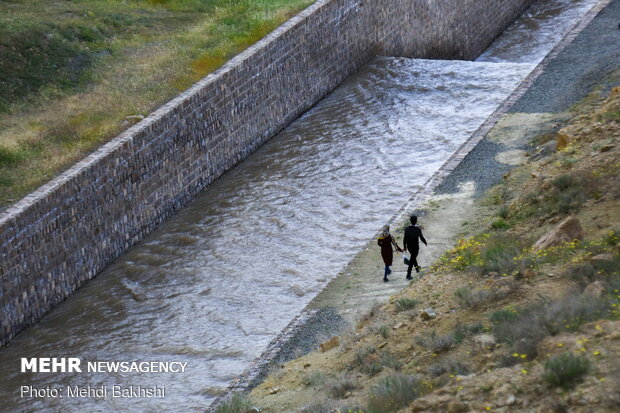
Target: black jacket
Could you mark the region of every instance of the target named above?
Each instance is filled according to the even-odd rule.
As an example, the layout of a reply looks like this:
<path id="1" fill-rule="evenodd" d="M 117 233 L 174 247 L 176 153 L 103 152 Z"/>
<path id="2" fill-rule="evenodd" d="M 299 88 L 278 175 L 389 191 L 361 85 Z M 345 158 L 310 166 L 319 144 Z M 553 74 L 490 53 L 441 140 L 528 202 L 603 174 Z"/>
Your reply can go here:
<path id="1" fill-rule="evenodd" d="M 427 242 L 424 237 L 420 228 L 414 225 L 410 225 L 405 229 L 404 240 L 403 239 L 404 249 L 411 251 L 419 249 L 419 239 L 427 246 Z"/>

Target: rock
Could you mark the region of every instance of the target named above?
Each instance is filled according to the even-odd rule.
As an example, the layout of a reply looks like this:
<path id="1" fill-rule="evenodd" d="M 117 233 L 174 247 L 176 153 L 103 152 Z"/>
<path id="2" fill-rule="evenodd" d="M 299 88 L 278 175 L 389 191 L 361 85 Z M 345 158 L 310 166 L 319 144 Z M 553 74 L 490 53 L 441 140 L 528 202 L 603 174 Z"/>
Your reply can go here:
<path id="1" fill-rule="evenodd" d="M 406 324 L 402 322 L 398 322 L 397 324 L 393 326 L 393 330 L 396 330 L 401 328 L 406 325 Z"/>
<path id="2" fill-rule="evenodd" d="M 565 334 L 567 333 L 555 336 L 551 336 L 546 338 L 541 342 L 537 346 L 537 353 L 544 357 L 548 357 L 569 351 L 571 351 L 575 346 L 579 336 L 572 334 Z"/>
<path id="3" fill-rule="evenodd" d="M 599 254 L 591 258 L 590 261 L 594 267 L 598 269 L 600 267 L 606 266 L 608 264 L 614 261 L 614 256 L 610 253 L 602 253 L 604 254 Z"/>
<path id="4" fill-rule="evenodd" d="M 129 115 L 131 116 L 127 116 L 122 122 L 121 125 L 123 126 L 127 126 L 132 125 L 144 119 L 144 116 L 142 115 Z"/>
<path id="5" fill-rule="evenodd" d="M 420 316 L 421 319 L 425 321 L 428 321 L 435 318 L 436 316 L 436 314 L 434 310 L 433 309 L 429 307 L 421 311 Z"/>
<path id="6" fill-rule="evenodd" d="M 567 147 L 573 139 L 573 137 L 564 132 L 559 131 L 556 135 L 556 146 L 557 150 L 561 150 Z"/>
<path id="7" fill-rule="evenodd" d="M 303 368 L 308 368 L 312 365 L 309 363 L 305 363 L 303 366 Z"/>
<path id="8" fill-rule="evenodd" d="M 604 145 L 604 146 L 600 148 L 600 152 L 607 152 L 613 149 L 614 147 L 614 145 L 613 145 L 607 144 L 609 145 Z"/>
<path id="9" fill-rule="evenodd" d="M 269 394 L 272 395 L 276 394 L 282 390 L 278 387 L 274 387 L 269 390 Z"/>
<path id="10" fill-rule="evenodd" d="M 553 153 L 557 150 L 557 146 L 556 141 L 550 141 L 538 147 L 536 151 L 533 156 L 533 159 L 538 159 L 543 158 Z"/>
<path id="11" fill-rule="evenodd" d="M 247 409 L 245 413 L 259 413 L 262 411 L 257 407 L 249 407 L 251 408 Z"/>
<path id="12" fill-rule="evenodd" d="M 496 340 L 494 336 L 489 334 L 481 334 L 473 337 L 473 342 L 477 344 L 481 349 L 491 350 L 495 348 L 496 344 Z"/>
<path id="13" fill-rule="evenodd" d="M 595 281 L 587 286 L 583 291 L 584 295 L 585 295 L 597 298 L 601 297 L 606 288 L 604 283 L 601 281 Z"/>
<path id="14" fill-rule="evenodd" d="M 516 398 L 513 394 L 509 395 L 505 402 L 505 405 L 510 405 L 508 406 L 515 404 L 516 400 Z"/>
<path id="15" fill-rule="evenodd" d="M 448 404 L 447 409 L 447 413 L 462 413 L 470 411 L 469 406 L 465 403 L 457 401 L 453 401 Z"/>
<path id="16" fill-rule="evenodd" d="M 544 249 L 567 242 L 569 242 L 576 239 L 579 240 L 583 238 L 583 230 L 578 219 L 575 217 L 568 217 L 562 221 L 552 230 L 540 238 L 534 245 L 534 250 L 539 250 Z"/>
<path id="17" fill-rule="evenodd" d="M 340 343 L 339 336 L 334 336 L 329 340 L 321 344 L 320 343 L 320 348 L 321 352 L 325 352 L 329 350 L 339 346 Z"/>
<path id="18" fill-rule="evenodd" d="M 410 412 L 440 411 L 445 411 L 446 406 L 448 403 L 453 402 L 453 396 L 447 394 L 441 395 L 431 394 L 424 397 L 418 399 L 410 405 Z"/>
<path id="19" fill-rule="evenodd" d="M 616 320 L 598 320 L 598 321 L 587 323 L 581 326 L 580 331 L 587 334 L 595 336 L 608 335 L 610 339 L 615 339 L 620 338 L 620 334 L 614 334 L 620 332 L 620 321 Z"/>
<path id="20" fill-rule="evenodd" d="M 387 341 L 380 343 L 377 347 L 381 349 L 381 348 L 385 347 L 388 343 Z"/>

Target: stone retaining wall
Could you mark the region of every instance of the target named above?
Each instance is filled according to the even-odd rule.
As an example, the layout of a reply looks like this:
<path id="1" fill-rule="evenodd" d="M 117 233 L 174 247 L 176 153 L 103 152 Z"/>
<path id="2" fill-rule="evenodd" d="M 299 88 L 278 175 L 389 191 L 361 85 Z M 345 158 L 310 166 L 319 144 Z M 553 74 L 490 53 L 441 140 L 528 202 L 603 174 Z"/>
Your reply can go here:
<path id="1" fill-rule="evenodd" d="M 33 323 L 142 238 L 214 180 L 246 157 L 259 146 L 318 101 L 374 55 L 467 59 L 473 59 L 526 8 L 532 0 L 320 0 L 234 59 L 55 179 L 11 207 L 0 216 L 0 345 L 4 344 L 25 327 Z"/>

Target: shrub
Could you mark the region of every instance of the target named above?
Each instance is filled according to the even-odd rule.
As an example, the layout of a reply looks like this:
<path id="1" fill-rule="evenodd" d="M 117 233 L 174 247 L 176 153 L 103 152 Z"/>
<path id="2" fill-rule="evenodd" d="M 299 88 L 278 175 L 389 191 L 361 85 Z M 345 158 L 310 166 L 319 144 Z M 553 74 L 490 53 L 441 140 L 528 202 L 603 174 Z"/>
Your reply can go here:
<path id="1" fill-rule="evenodd" d="M 356 383 L 351 379 L 346 376 L 342 376 L 338 378 L 333 378 L 327 381 L 324 387 L 326 391 L 331 397 L 338 398 L 344 398 L 347 393 L 357 387 Z"/>
<path id="2" fill-rule="evenodd" d="M 507 219 L 509 215 L 509 211 L 508 207 L 504 205 L 498 211 L 498 216 L 503 219 L 505 220 Z"/>
<path id="3" fill-rule="evenodd" d="M 438 335 L 434 329 L 430 334 L 421 335 L 416 337 L 415 340 L 416 344 L 429 349 L 436 353 L 444 352 L 452 348 L 456 342 L 453 334 Z"/>
<path id="4" fill-rule="evenodd" d="M 377 334 L 378 334 L 385 339 L 387 339 L 388 338 L 391 331 L 391 327 L 385 323 L 377 328 Z"/>
<path id="5" fill-rule="evenodd" d="M 390 368 L 394 370 L 398 371 L 402 369 L 402 362 L 397 358 L 391 354 L 387 352 L 381 352 L 379 358 L 379 362 L 382 367 Z"/>
<path id="6" fill-rule="evenodd" d="M 464 324 L 458 323 L 455 327 L 453 331 L 453 335 L 455 343 L 459 344 L 466 338 L 474 334 L 480 333 L 485 327 L 479 322 L 469 324 Z"/>
<path id="7" fill-rule="evenodd" d="M 312 373 L 306 374 L 302 377 L 301 382 L 306 386 L 316 386 L 321 384 L 324 383 L 326 378 L 324 373 L 320 372 L 314 372 Z"/>
<path id="8" fill-rule="evenodd" d="M 251 402 L 248 398 L 243 395 L 237 393 L 227 400 L 221 404 L 216 408 L 215 413 L 245 413 L 252 407 Z"/>
<path id="9" fill-rule="evenodd" d="M 510 345 L 513 352 L 524 354 L 531 358 L 536 357 L 536 346 L 541 340 L 550 335 L 555 335 L 563 331 L 574 331 L 583 323 L 596 320 L 609 314 L 609 307 L 605 301 L 587 296 L 571 294 L 555 300 L 541 300 L 515 311 L 514 317 L 506 313 L 493 312 L 493 333 L 498 341 L 504 342 Z"/>
<path id="10" fill-rule="evenodd" d="M 593 280 L 595 276 L 596 272 L 595 268 L 589 263 L 578 263 L 580 264 L 573 265 L 567 268 L 566 275 L 571 279 L 583 285 Z"/>
<path id="11" fill-rule="evenodd" d="M 363 373 L 372 376 L 382 371 L 383 367 L 380 362 L 380 356 L 377 351 L 376 347 L 366 347 L 357 350 L 354 360 L 354 367 L 356 367 Z"/>
<path id="12" fill-rule="evenodd" d="M 427 369 L 427 373 L 432 377 L 438 377 L 444 374 L 463 375 L 468 375 L 470 372 L 470 368 L 465 364 L 460 361 L 448 358 L 440 363 L 432 365 Z"/>
<path id="13" fill-rule="evenodd" d="M 397 312 L 400 312 L 413 309 L 419 304 L 418 300 L 409 298 L 401 298 L 396 301 L 394 305 Z"/>
<path id="14" fill-rule="evenodd" d="M 500 218 L 492 223 L 491 226 L 493 229 L 500 230 L 505 230 L 511 227 L 510 226 L 504 219 Z"/>
<path id="15" fill-rule="evenodd" d="M 569 353 L 563 353 L 549 359 L 545 362 L 544 369 L 543 379 L 553 386 L 557 387 L 568 388 L 575 384 L 581 377 L 588 373 L 590 367 L 590 363 L 588 359 L 582 356 Z"/>
<path id="16" fill-rule="evenodd" d="M 457 303 L 463 308 L 475 308 L 487 302 L 501 299 L 507 296 L 516 290 L 519 285 L 516 281 L 510 279 L 499 282 L 492 288 L 471 290 L 473 289 L 466 287 L 458 288 L 454 293 Z"/>
<path id="17" fill-rule="evenodd" d="M 571 175 L 567 174 L 563 174 L 558 176 L 553 180 L 553 184 L 558 190 L 563 191 L 567 189 L 576 185 L 577 184 L 576 179 Z"/>
<path id="18" fill-rule="evenodd" d="M 417 398 L 421 393 L 421 385 L 417 376 L 398 374 L 394 374 L 386 377 L 371 389 L 367 409 L 369 413 L 386 413 L 395 412 L 407 405 Z"/>

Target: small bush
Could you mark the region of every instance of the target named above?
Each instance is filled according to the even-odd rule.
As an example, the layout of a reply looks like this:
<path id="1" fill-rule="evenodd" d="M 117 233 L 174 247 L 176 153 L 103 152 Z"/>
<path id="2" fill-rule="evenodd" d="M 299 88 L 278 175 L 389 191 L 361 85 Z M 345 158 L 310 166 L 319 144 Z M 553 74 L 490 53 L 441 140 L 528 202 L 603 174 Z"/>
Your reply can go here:
<path id="1" fill-rule="evenodd" d="M 508 218 L 509 214 L 509 210 L 507 206 L 502 206 L 498 211 L 498 215 L 501 219 L 505 220 Z"/>
<path id="2" fill-rule="evenodd" d="M 380 356 L 375 347 L 366 347 L 357 350 L 354 360 L 354 367 L 358 368 L 362 373 L 372 376 L 382 371 L 383 367 L 380 362 Z"/>
<path id="3" fill-rule="evenodd" d="M 417 306 L 419 302 L 415 299 L 405 298 L 401 298 L 396 301 L 394 305 L 397 312 L 400 312 L 413 309 Z"/>
<path id="4" fill-rule="evenodd" d="M 503 282 L 499 282 L 492 288 L 472 290 L 470 287 L 464 287 L 457 289 L 454 293 L 457 302 L 461 307 L 466 309 L 475 308 L 485 303 L 502 299 L 514 292 L 518 288 L 519 284 L 513 280 L 504 280 Z"/>
<path id="5" fill-rule="evenodd" d="M 498 230 L 505 230 L 511 227 L 510 226 L 505 220 L 500 218 L 492 223 L 491 226 L 493 229 Z"/>
<path id="6" fill-rule="evenodd" d="M 307 374 L 306 374 L 302 377 L 301 382 L 306 386 L 316 386 L 324 383 L 326 379 L 325 374 L 321 372 L 315 372 Z"/>
<path id="7" fill-rule="evenodd" d="M 545 371 L 543 375 L 544 380 L 553 386 L 557 387 L 568 388 L 575 384 L 581 377 L 588 373 L 590 367 L 590 363 L 588 359 L 582 356 L 569 353 L 563 353 L 553 357 L 546 361 L 544 367 Z"/>
<path id="8" fill-rule="evenodd" d="M 467 375 L 471 372 L 469 367 L 465 364 L 460 361 L 448 358 L 440 363 L 432 365 L 427 369 L 427 373 L 432 377 L 438 377 L 444 374 L 461 375 Z"/>
<path id="9" fill-rule="evenodd" d="M 584 323 L 604 317 L 609 314 L 609 307 L 605 301 L 588 296 L 571 294 L 555 300 L 542 300 L 516 310 L 514 316 L 507 312 L 501 313 L 497 312 L 492 314 L 493 320 L 493 333 L 497 340 L 509 344 L 514 352 L 527 355 L 530 359 L 536 356 L 536 347 L 541 340 L 550 335 L 555 335 L 563 331 L 574 331 Z"/>
<path id="10" fill-rule="evenodd" d="M 558 176 L 553 180 L 553 184 L 558 190 L 563 191 L 567 189 L 576 185 L 577 184 L 576 179 L 571 175 L 567 174 L 563 174 Z"/>
<path id="11" fill-rule="evenodd" d="M 596 274 L 596 270 L 591 264 L 587 263 L 578 263 L 580 264 L 573 265 L 567 268 L 566 275 L 571 279 L 577 282 L 582 285 L 584 285 L 592 281 Z"/>
<path id="12" fill-rule="evenodd" d="M 391 327 L 389 325 L 385 324 L 379 326 L 376 331 L 377 333 L 378 334 L 385 339 L 387 339 L 389 336 L 391 331 Z"/>
<path id="13" fill-rule="evenodd" d="M 347 393 L 351 390 L 357 388 L 356 383 L 351 379 L 346 376 L 342 376 L 338 378 L 333 378 L 327 381 L 324 386 L 325 390 L 331 397 L 338 398 L 344 398 Z"/>
<path id="14" fill-rule="evenodd" d="M 371 389 L 368 405 L 367 409 L 369 413 L 385 413 L 396 412 L 401 408 L 409 404 L 421 394 L 421 387 L 418 376 L 398 374 L 394 374 L 386 377 Z"/>
<path id="15" fill-rule="evenodd" d="M 381 352 L 379 358 L 379 362 L 382 367 L 390 368 L 394 370 L 398 371 L 402 369 L 402 362 L 397 358 L 391 354 L 387 352 Z"/>
<path id="16" fill-rule="evenodd" d="M 484 327 L 480 322 L 469 324 L 460 324 L 460 323 L 456 325 L 453 331 L 453 335 L 455 343 L 459 344 L 466 338 L 474 334 L 479 333 L 483 331 Z"/>
<path id="17" fill-rule="evenodd" d="M 421 335 L 416 337 L 415 340 L 416 344 L 431 350 L 436 353 L 444 352 L 452 348 L 456 342 L 453 334 L 438 335 L 434 329 L 430 334 Z"/>
<path id="18" fill-rule="evenodd" d="M 252 406 L 251 402 L 248 398 L 243 395 L 239 394 L 234 394 L 232 397 L 221 404 L 216 408 L 215 413 L 246 413 Z"/>

